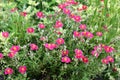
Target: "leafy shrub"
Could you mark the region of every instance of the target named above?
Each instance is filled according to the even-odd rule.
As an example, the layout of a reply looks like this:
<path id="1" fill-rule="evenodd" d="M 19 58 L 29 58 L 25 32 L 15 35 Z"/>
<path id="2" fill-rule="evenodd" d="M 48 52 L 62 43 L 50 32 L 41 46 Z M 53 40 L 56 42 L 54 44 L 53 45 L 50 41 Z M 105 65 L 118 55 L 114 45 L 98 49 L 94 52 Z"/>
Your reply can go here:
<path id="1" fill-rule="evenodd" d="M 82 4 L 73 0 L 70 3 L 70 0 L 62 1 L 58 0 L 55 2 L 54 0 L 48 4 L 49 1 L 43 3 L 51 5 L 55 3 L 54 8 L 49 6 L 41 11 L 37 10 L 37 7 L 32 6 L 26 6 L 29 7 L 23 10 L 22 11 L 19 4 L 19 9 L 15 8 L 10 9 L 10 5 L 6 7 L 5 4 L 1 6 L 4 7 L 4 12 L 3 9 L 0 17 L 1 21 L 0 24 L 1 28 L 0 29 L 1 33 L 0 38 L 0 67 L 1 73 L 5 78 L 7 80 L 16 80 L 21 79 L 25 80 L 34 79 L 34 78 L 38 80 L 41 79 L 49 80 L 53 79 L 80 80 L 88 80 L 92 79 L 98 75 L 103 74 L 107 74 L 107 80 L 113 72 L 110 68 L 115 69 L 115 61 L 117 64 L 117 54 L 119 49 L 118 41 L 114 41 L 120 32 L 119 30 L 119 26 L 118 22 L 119 18 L 116 10 L 114 10 L 117 5 L 112 6 L 113 3 L 118 4 L 114 1 L 108 3 L 109 0 L 102 1 L 98 0 L 83 1 Z M 21 5 L 22 3 L 27 4 L 27 0 L 18 1 Z M 52 11 L 53 14 L 47 12 L 47 10 Z M 11 2 L 13 4 L 17 4 L 12 2 Z M 38 2 L 33 1 L 36 3 Z"/>

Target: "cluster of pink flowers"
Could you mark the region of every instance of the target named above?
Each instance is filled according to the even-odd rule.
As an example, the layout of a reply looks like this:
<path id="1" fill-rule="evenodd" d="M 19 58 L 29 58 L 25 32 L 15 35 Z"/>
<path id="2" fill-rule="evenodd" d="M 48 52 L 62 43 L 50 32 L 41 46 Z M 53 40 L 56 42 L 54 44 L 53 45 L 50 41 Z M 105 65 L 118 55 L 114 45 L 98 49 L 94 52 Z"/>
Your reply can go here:
<path id="1" fill-rule="evenodd" d="M 55 50 L 53 49 L 57 48 L 57 45 L 53 43 L 47 43 L 43 46 L 46 46 L 44 47 L 50 50 Z"/>
<path id="2" fill-rule="evenodd" d="M 47 43 L 43 46 L 46 46 L 44 47 L 50 50 L 52 50 L 63 44 L 64 44 L 64 39 L 63 38 L 59 38 L 56 40 L 56 44 L 52 43 Z"/>
<path id="3" fill-rule="evenodd" d="M 80 24 L 79 28 L 81 29 L 79 30 L 85 30 L 85 31 L 80 32 L 76 31 L 73 32 L 74 37 L 82 37 L 82 36 L 87 38 L 91 38 L 90 39 L 94 37 L 94 36 L 91 32 L 87 31 L 86 31 L 86 25 L 84 24 Z"/>
<path id="4" fill-rule="evenodd" d="M 105 44 L 104 49 L 106 53 L 110 53 L 114 51 L 114 48 L 106 45 Z"/>
<path id="5" fill-rule="evenodd" d="M 69 0 L 64 3 L 57 6 L 63 11 L 64 15 L 65 14 L 69 16 L 70 16 L 70 18 L 74 20 L 76 22 L 80 22 L 81 21 L 81 17 L 78 15 L 73 15 L 71 11 L 68 9 L 67 10 L 67 6 L 72 5 L 70 4 L 74 4 L 78 3 L 73 0 Z"/>
<path id="6" fill-rule="evenodd" d="M 94 50 L 91 51 L 91 54 L 97 58 L 99 58 L 97 57 L 101 54 L 99 53 L 102 53 L 102 50 L 105 50 L 106 53 L 110 53 L 113 52 L 114 48 L 113 48 L 109 46 L 103 45 L 105 44 L 101 44 L 99 45 L 94 47 Z M 105 57 L 107 58 L 102 59 L 102 63 L 107 64 L 110 62 L 114 62 L 114 59 L 110 56 Z"/>
<path id="7" fill-rule="evenodd" d="M 8 53 L 8 57 L 13 58 L 16 54 L 18 51 L 19 53 L 20 47 L 16 45 L 14 45 L 10 48 L 10 52 Z"/>
<path id="8" fill-rule="evenodd" d="M 91 38 L 90 39 L 94 37 L 94 36 L 91 32 L 85 31 L 80 33 L 83 34 L 81 35 L 87 38 Z"/>
<path id="9" fill-rule="evenodd" d="M 66 63 L 70 63 L 71 61 L 72 60 L 68 57 L 69 51 L 70 50 L 63 50 L 61 51 L 62 55 L 61 62 Z"/>
<path id="10" fill-rule="evenodd" d="M 18 70 L 21 74 L 25 74 L 27 69 L 26 66 L 20 66 L 18 69 Z M 4 72 L 5 75 L 10 75 L 14 73 L 12 72 L 14 72 L 12 68 L 6 68 Z"/>
<path id="11" fill-rule="evenodd" d="M 94 46 L 94 50 L 91 51 L 91 54 L 97 58 L 98 58 L 98 57 L 102 51 L 102 47 L 101 44 L 97 46 Z"/>
<path id="12" fill-rule="evenodd" d="M 114 62 L 114 58 L 110 56 L 106 56 L 108 57 L 104 58 L 101 60 L 103 64 L 107 64 L 112 63 Z"/>
<path id="13" fill-rule="evenodd" d="M 88 61 L 89 61 L 87 57 L 84 56 L 82 50 L 76 49 L 75 50 L 75 58 L 80 59 L 83 61 L 81 62 L 88 63 Z"/>

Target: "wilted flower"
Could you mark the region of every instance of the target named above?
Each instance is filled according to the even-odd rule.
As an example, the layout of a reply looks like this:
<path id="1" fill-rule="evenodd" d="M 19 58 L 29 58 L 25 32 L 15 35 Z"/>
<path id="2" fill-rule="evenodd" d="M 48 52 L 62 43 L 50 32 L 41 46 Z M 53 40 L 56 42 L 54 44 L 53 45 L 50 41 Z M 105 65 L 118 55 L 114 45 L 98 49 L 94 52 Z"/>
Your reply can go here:
<path id="1" fill-rule="evenodd" d="M 4 72 L 5 75 L 9 74 L 7 75 L 11 74 L 10 75 L 13 73 L 13 69 L 11 68 L 6 68 Z"/>
<path id="2" fill-rule="evenodd" d="M 21 66 L 19 67 L 19 71 L 21 74 L 25 74 L 26 70 L 27 70 L 26 66 Z"/>
<path id="3" fill-rule="evenodd" d="M 2 36 L 5 38 L 8 38 L 9 37 L 9 33 L 7 32 L 2 32 Z"/>
<path id="4" fill-rule="evenodd" d="M 98 58 L 99 54 L 97 51 L 98 50 L 92 50 L 91 54 L 97 58 Z"/>
<path id="5" fill-rule="evenodd" d="M 46 37 L 42 36 L 44 37 L 40 37 L 41 42 L 42 41 L 46 40 Z"/>

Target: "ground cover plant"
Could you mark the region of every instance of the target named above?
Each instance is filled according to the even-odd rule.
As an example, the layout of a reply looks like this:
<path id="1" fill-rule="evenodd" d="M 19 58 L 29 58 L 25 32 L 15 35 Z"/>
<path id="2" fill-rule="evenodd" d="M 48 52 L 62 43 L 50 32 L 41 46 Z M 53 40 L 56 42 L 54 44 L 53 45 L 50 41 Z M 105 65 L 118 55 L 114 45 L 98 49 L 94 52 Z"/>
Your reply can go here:
<path id="1" fill-rule="evenodd" d="M 33 80 L 31 79 L 40 80 L 97 80 L 102 78 L 102 80 L 119 80 L 120 68 L 119 62 L 120 58 L 119 59 L 120 45 L 119 47 L 120 41 L 120 27 L 119 23 L 120 17 L 120 11 L 119 0 L 112 0 L 114 1 L 108 0 L 50 0 L 52 1 L 46 0 L 18 0 L 14 1 L 14 0 L 5 1 L 3 0 L 0 4 L 0 73 L 0 77 L 6 80 Z"/>

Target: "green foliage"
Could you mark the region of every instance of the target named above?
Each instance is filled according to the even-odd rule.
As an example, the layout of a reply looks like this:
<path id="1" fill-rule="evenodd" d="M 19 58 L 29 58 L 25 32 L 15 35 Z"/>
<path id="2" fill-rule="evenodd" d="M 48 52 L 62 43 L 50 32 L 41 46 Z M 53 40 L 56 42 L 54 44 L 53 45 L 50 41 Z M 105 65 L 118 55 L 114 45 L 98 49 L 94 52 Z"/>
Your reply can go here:
<path id="1" fill-rule="evenodd" d="M 104 3 L 99 0 L 75 0 L 79 2 L 79 4 L 68 7 L 74 14 L 79 15 L 82 17 L 82 21 L 79 23 L 77 23 L 61 12 L 61 11 L 57 6 L 57 5 L 62 3 L 66 0 L 15 0 L 17 1 L 12 0 L 6 1 L 8 0 L 5 0 L 0 3 L 0 29 L 1 33 L 0 34 L 2 34 L 3 31 L 8 31 L 10 34 L 8 38 L 4 38 L 0 35 L 0 53 L 1 51 L 4 55 L 4 59 L 0 59 L 0 74 L 4 75 L 6 80 L 20 80 L 18 79 L 26 80 L 35 79 L 40 80 L 38 79 L 49 80 L 87 80 L 94 79 L 97 75 L 101 76 L 102 74 L 106 74 L 102 77 L 106 77 L 113 80 L 119 78 L 118 74 L 120 74 L 120 65 L 119 61 L 120 61 L 119 57 L 120 47 L 120 39 L 119 41 L 120 33 L 120 22 L 119 24 L 120 16 L 120 6 L 118 6 L 120 2 L 119 0 L 114 0 L 112 1 L 108 0 L 104 0 Z M 116 51 L 112 53 L 108 54 L 107 54 L 103 50 L 98 59 L 91 55 L 91 50 L 93 50 L 93 47 L 97 45 L 102 44 L 100 43 L 114 47 Z M 80 23 L 81 24 L 86 24 L 87 26 L 87 30 L 93 33 L 94 35 L 95 36 L 91 39 L 83 38 L 83 43 L 81 39 L 73 37 L 73 31 L 78 30 L 76 31 L 82 32 L 79 28 Z M 46 43 L 55 43 L 55 42 L 57 38 L 64 38 L 65 42 L 65 44 L 54 50 L 49 50 L 44 47 L 45 42 Z M 88 57 L 89 61 L 88 65 L 75 58 L 74 57 L 75 54 L 74 51 L 76 48 L 80 49 L 83 51 L 84 55 Z M 69 57 L 70 57 L 72 61 L 68 64 L 64 63 L 61 62 L 61 50 L 65 50 L 63 49 L 68 49 L 69 51 Z M 13 45 L 19 45 L 20 47 L 20 51 L 12 59 L 8 57 L 8 53 L 10 52 L 10 47 Z M 101 63 L 101 59 L 106 57 L 107 55 L 111 55 L 115 57 L 115 62 L 112 64 L 105 65 Z M 24 74 L 20 74 L 18 71 L 18 67 L 21 65 L 26 65 L 27 67 L 27 72 Z M 57 29 L 54 28 L 55 23 L 57 20 L 61 20 L 64 24 L 63 28 Z M 5 75 L 4 74 L 4 69 L 8 67 L 10 67 L 15 70 L 13 71 L 15 72 L 11 75 Z M 30 46 L 28 46 L 32 43 L 33 43 L 37 44 L 39 49 L 35 51 L 30 50 Z M 36 12 L 39 12 L 37 11 L 42 11 L 46 17 L 39 19 L 36 16 Z M 30 27 L 35 28 L 35 32 L 33 34 L 29 34 L 25 31 Z M 81 11 L 79 11 L 76 9 L 82 7 L 83 4 L 87 6 L 87 10 Z M 45 24 L 45 29 L 41 29 L 37 27 L 39 23 L 41 23 Z M 98 32 L 98 31 L 102 32 L 104 36 L 100 37 L 96 36 L 96 32 Z M 21 16 L 20 12 L 24 12 L 22 11 L 27 12 L 27 16 Z M 10 9 L 15 8 L 15 7 L 19 9 L 18 10 L 14 12 L 10 12 Z M 117 67 L 118 71 L 119 72 L 113 72 L 112 69 Z M 58 31 L 62 33 L 62 35 L 58 35 L 55 31 Z M 43 41 L 40 40 L 41 37 L 45 37 L 45 40 Z"/>

